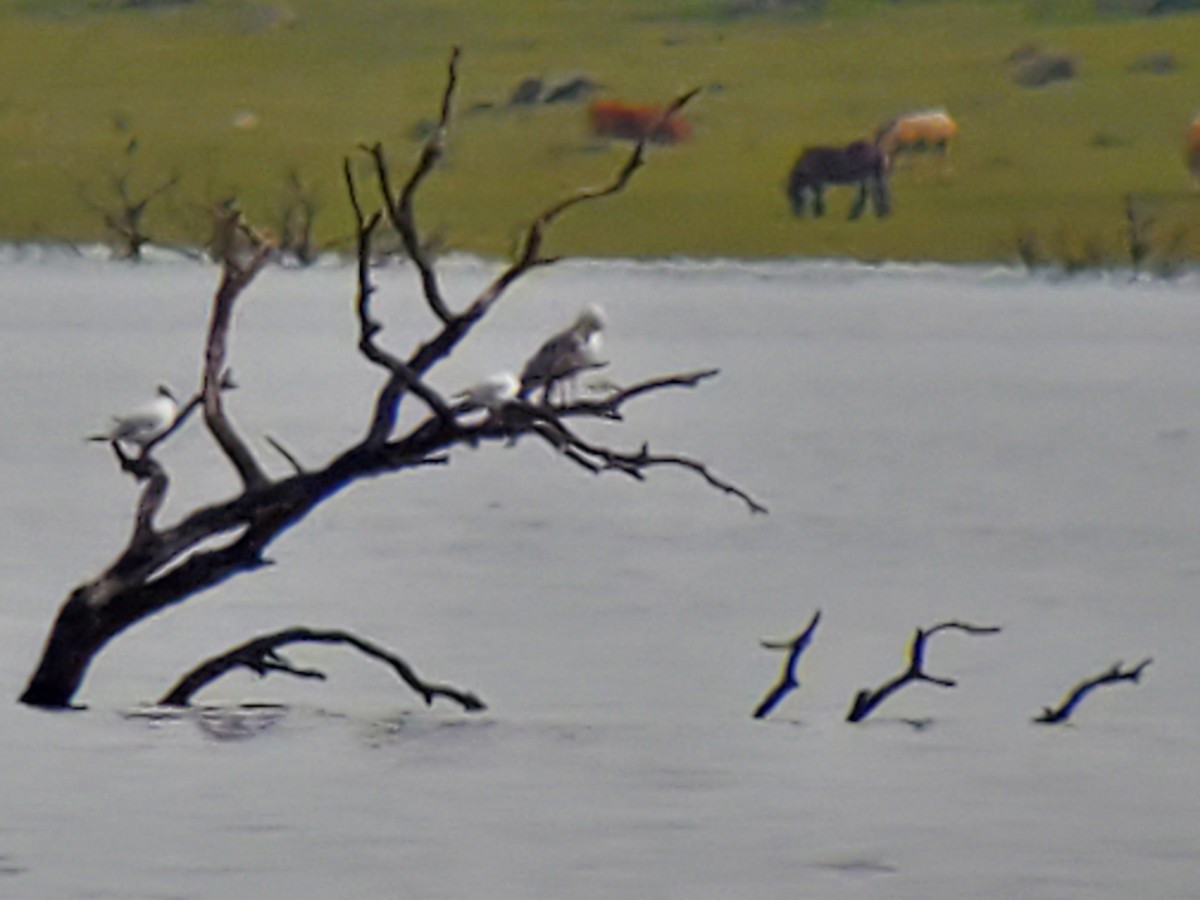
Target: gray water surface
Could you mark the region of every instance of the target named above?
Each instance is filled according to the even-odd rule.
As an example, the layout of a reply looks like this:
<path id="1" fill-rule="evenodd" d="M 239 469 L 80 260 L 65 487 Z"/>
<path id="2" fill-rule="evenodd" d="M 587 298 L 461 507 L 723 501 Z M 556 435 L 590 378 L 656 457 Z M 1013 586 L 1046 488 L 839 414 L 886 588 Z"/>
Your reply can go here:
<path id="1" fill-rule="evenodd" d="M 644 484 L 613 474 L 592 476 L 533 441 L 456 452 L 450 466 L 361 483 L 321 508 L 272 547 L 273 565 L 131 629 L 98 658 L 79 697 L 88 711 L 50 716 L 15 704 L 61 599 L 121 549 L 137 492 L 103 446 L 80 439 L 166 381 L 183 393 L 194 389 L 215 269 L 170 261 L 130 268 L 84 259 L 10 257 L 0 262 L 0 363 L 6 388 L 0 458 L 3 513 L 0 689 L 14 701 L 0 707 L 0 898 L 628 898 L 1108 898 L 1200 896 L 1200 653 L 1200 483 L 1200 295 L 1194 282 L 1131 284 L 1117 277 L 1051 283 L 1010 273 L 967 269 L 868 269 L 832 264 L 573 263 L 532 274 L 431 380 L 446 393 L 522 360 L 587 301 L 605 306 L 613 381 L 719 366 L 722 375 L 699 389 L 664 392 L 629 407 L 624 424 L 588 423 L 590 438 L 697 456 L 771 508 L 760 517 L 683 471 L 656 470 Z M 243 297 L 233 340 L 231 414 L 275 475 L 289 468 L 261 439 L 270 433 L 315 466 L 363 433 L 380 376 L 354 351 L 353 272 L 333 265 L 310 271 L 268 270 Z M 233 676 L 200 696 L 211 709 L 172 716 L 145 707 L 191 665 L 254 634 L 295 624 L 349 628 L 398 652 L 427 677 L 479 692 L 491 708 L 471 717 L 442 702 L 427 710 L 379 665 L 340 649 L 298 649 L 294 660 L 326 670 L 327 683 Z M 959 687 L 911 686 L 860 727 L 842 722 L 854 693 L 899 672 L 913 628 L 952 618 L 1004 627 L 997 637 L 937 636 L 927 664 Z M 160 452 L 175 479 L 167 518 L 235 490 L 234 476 L 194 420 Z M 764 723 L 749 718 L 783 661 L 757 640 L 795 634 L 819 607 L 825 615 L 801 667 L 802 686 Z M 409 270 L 382 270 L 376 311 L 401 354 L 432 332 Z M 1065 728 L 1034 727 L 1028 720 L 1083 677 L 1153 655 L 1141 686 L 1120 685 L 1094 693 Z M 493 272 L 482 262 L 451 261 L 447 293 L 464 302 Z M 239 701 L 282 702 L 279 710 L 239 711 Z"/>

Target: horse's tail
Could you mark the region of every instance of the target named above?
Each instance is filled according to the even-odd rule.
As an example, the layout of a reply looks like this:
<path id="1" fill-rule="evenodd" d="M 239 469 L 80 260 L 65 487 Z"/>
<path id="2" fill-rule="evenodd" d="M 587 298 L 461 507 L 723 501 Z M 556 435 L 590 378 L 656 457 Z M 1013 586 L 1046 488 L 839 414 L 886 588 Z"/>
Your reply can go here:
<path id="1" fill-rule="evenodd" d="M 885 156 L 892 157 L 900 147 L 900 116 L 894 119 L 889 119 L 876 129 L 874 142 L 875 148 Z"/>
<path id="2" fill-rule="evenodd" d="M 893 118 L 880 127 L 876 132 L 873 141 L 874 147 L 880 157 L 880 177 L 884 177 L 891 170 L 894 157 L 900 147 L 899 129 L 901 122 L 901 118 Z"/>
<path id="3" fill-rule="evenodd" d="M 901 119 L 898 116 L 887 121 L 876 130 L 873 141 L 878 148 L 885 145 L 891 146 L 897 139 L 897 133 Z"/>

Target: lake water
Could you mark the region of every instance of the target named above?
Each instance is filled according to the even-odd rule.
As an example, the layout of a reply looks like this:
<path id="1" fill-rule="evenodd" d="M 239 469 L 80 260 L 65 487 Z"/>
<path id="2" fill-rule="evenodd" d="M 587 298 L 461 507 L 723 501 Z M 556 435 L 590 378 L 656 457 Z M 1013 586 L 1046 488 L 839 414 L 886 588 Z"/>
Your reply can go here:
<path id="1" fill-rule="evenodd" d="M 722 376 L 696 390 L 661 392 L 629 407 L 625 424 L 587 423 L 590 438 L 697 456 L 771 508 L 759 517 L 684 471 L 654 470 L 647 482 L 588 474 L 534 441 L 455 452 L 451 466 L 365 482 L 334 499 L 271 548 L 276 566 L 236 580 L 127 632 L 98 658 L 78 698 L 88 711 L 46 715 L 15 704 L 58 605 L 75 584 L 104 567 L 127 537 L 135 490 L 103 445 L 80 440 L 165 380 L 184 393 L 195 387 L 214 268 L 169 260 L 136 267 L 12 250 L 0 259 L 0 370 L 4 375 L 0 643 L 0 821 L 0 897 L 9 898 L 745 898 L 1179 898 L 1200 896 L 1200 479 L 1200 285 L 1093 277 L 1057 282 L 986 269 L 864 268 L 831 263 L 569 264 L 532 274 L 431 380 L 446 393 L 521 360 L 588 301 L 606 307 L 608 376 L 619 382 L 716 365 Z M 288 468 L 261 440 L 268 433 L 316 465 L 362 433 L 379 375 L 354 352 L 353 273 L 332 264 L 303 272 L 268 270 L 243 298 L 234 339 L 231 414 L 276 475 Z M 381 666 L 340 648 L 297 649 L 292 658 L 328 672 L 327 683 L 234 675 L 199 696 L 207 710 L 168 716 L 146 706 L 194 663 L 257 633 L 296 624 L 349 628 L 398 652 L 427 677 L 479 692 L 490 710 L 472 717 L 443 702 L 427 710 Z M 1004 628 L 998 636 L 937 635 L 926 664 L 959 687 L 908 686 L 861 726 L 843 722 L 853 694 L 900 671 L 913 628 L 950 618 Z M 167 516 L 234 490 L 234 477 L 193 420 L 160 453 L 175 479 Z M 749 717 L 783 661 L 757 641 L 796 633 L 819 607 L 824 617 L 800 668 L 803 685 L 765 722 Z M 382 270 L 376 310 L 401 353 L 431 331 L 409 270 Z M 1152 655 L 1143 683 L 1099 689 L 1063 728 L 1029 722 L 1080 679 Z M 492 274 L 484 263 L 452 260 L 447 293 L 465 299 Z M 278 701 L 282 709 L 242 712 L 238 701 Z"/>

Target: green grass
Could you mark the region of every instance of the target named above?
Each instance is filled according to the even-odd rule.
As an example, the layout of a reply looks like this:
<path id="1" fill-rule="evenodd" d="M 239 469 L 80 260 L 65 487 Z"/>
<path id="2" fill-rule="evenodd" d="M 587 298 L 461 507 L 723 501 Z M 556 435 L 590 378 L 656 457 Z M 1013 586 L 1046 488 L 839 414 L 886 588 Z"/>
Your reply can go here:
<path id="1" fill-rule="evenodd" d="M 130 184 L 146 191 L 177 171 L 182 183 L 147 211 L 146 230 L 163 239 L 195 243 L 202 238 L 205 206 L 235 195 L 252 220 L 271 226 L 278 217 L 289 170 L 298 171 L 318 197 L 317 236 L 324 243 L 346 235 L 351 224 L 341 182 L 341 161 L 362 142 L 382 141 L 397 172 L 417 154 L 412 127 L 436 114 L 450 45 L 463 46 L 460 89 L 446 162 L 419 197 L 420 223 L 455 248 L 506 254 L 530 215 L 562 193 L 609 178 L 628 149 L 595 145 L 580 105 L 468 112 L 478 102 L 502 102 L 522 76 L 587 74 L 628 100 L 664 101 L 693 86 L 706 88 L 688 107 L 696 138 L 681 147 L 651 149 L 649 163 L 624 194 L 568 213 L 552 232 L 551 252 L 627 256 L 846 256 L 864 259 L 1012 260 L 1021 237 L 1031 237 L 1052 256 L 1084 243 L 1115 261 L 1124 257 L 1124 195 L 1133 193 L 1180 256 L 1200 259 L 1200 202 L 1183 164 L 1183 134 L 1200 105 L 1200 16 L 1097 19 L 1087 3 L 1015 0 L 905 3 L 832 0 L 820 20 L 782 13 L 729 17 L 716 0 L 515 0 L 490 6 L 462 0 L 289 0 L 209 0 L 149 13 L 83 0 L 0 2 L 0 239 L 97 240 L 104 234 L 100 217 L 80 196 L 107 203 L 130 136 L 139 138 Z M 846 223 L 849 190 L 830 191 L 830 215 L 820 221 L 792 219 L 781 189 L 787 170 L 802 145 L 857 139 L 897 112 L 932 105 L 947 106 L 962 126 L 958 142 L 945 162 L 931 157 L 906 159 L 893 179 L 894 216 Z M 1074 54 L 1080 65 L 1075 80 L 1032 91 L 1012 83 L 1007 57 L 1027 43 Z M 1167 76 L 1128 71 L 1132 61 L 1155 52 L 1172 53 L 1179 66 Z M 255 113 L 259 127 L 240 131 L 231 123 L 242 110 Z"/>

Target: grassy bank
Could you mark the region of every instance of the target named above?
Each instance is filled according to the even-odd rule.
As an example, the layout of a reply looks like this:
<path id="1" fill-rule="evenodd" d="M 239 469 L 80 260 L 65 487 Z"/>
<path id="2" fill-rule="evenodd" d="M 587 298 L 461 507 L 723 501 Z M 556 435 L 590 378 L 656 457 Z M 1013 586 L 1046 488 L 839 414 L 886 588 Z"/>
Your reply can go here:
<path id="1" fill-rule="evenodd" d="M 113 175 L 129 164 L 131 192 L 146 191 L 178 172 L 180 184 L 148 207 L 145 229 L 161 238 L 194 242 L 203 231 L 203 206 L 235 194 L 255 221 L 277 220 L 293 170 L 317 200 L 317 240 L 334 241 L 349 229 L 339 167 L 360 142 L 382 140 L 398 166 L 416 153 L 413 128 L 435 113 L 451 43 L 464 47 L 457 118 L 445 167 L 422 194 L 421 221 L 452 247 L 504 254 L 528 215 L 562 191 L 604 179 L 620 162 L 622 150 L 590 139 L 579 103 L 510 110 L 503 103 L 522 77 L 588 75 L 614 96 L 653 102 L 702 85 L 690 109 L 695 137 L 683 146 L 655 149 L 631 191 L 562 220 L 552 251 L 593 255 L 851 256 L 863 259 L 1011 260 L 1024 251 L 1059 259 L 1127 260 L 1124 196 L 1133 194 L 1160 254 L 1200 259 L 1200 202 L 1183 164 L 1183 134 L 1200 106 L 1200 14 L 1150 18 L 1099 18 L 1088 3 L 1012 0 L 886 4 L 830 0 L 823 16 L 781 13 L 732 16 L 712 0 L 521 0 L 486 6 L 463 0 L 324 2 L 320 0 L 210 0 L 148 12 L 74 0 L 0 1 L 0 238 L 100 240 L 104 227 L 95 207 L 111 203 Z M 781 185 L 800 146 L 854 140 L 897 112 L 945 105 L 961 123 L 958 142 L 945 162 L 930 156 L 906 160 L 893 178 L 894 217 L 846 223 L 849 192 L 833 190 L 827 219 L 796 221 L 788 211 Z M 1012 52 L 1029 44 L 1070 54 L 1077 62 L 1076 78 L 1041 88 L 1020 87 L 1012 80 Z M 1168 54 L 1175 66 L 1163 75 L 1135 69 L 1151 54 Z M 132 136 L 139 142 L 133 158 L 121 152 Z"/>

